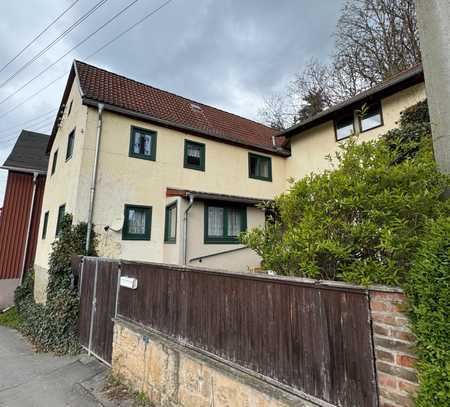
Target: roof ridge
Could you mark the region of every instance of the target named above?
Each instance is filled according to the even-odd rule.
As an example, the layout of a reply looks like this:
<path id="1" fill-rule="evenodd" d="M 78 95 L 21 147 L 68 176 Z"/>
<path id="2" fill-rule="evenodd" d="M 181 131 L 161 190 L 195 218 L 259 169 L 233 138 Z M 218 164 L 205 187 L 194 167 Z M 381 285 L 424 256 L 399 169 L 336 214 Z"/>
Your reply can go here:
<path id="1" fill-rule="evenodd" d="M 208 108 L 213 109 L 217 111 L 232 115 L 256 124 L 268 129 L 272 130 L 275 134 L 277 131 L 269 126 L 257 121 L 243 116 L 235 113 L 230 112 L 208 104 L 194 100 L 167 90 L 161 89 L 143 82 L 112 71 L 75 59 L 74 58 L 74 63 L 86 65 L 107 73 L 144 86 L 149 87 L 156 90 L 182 99 L 190 103 L 201 105 Z"/>

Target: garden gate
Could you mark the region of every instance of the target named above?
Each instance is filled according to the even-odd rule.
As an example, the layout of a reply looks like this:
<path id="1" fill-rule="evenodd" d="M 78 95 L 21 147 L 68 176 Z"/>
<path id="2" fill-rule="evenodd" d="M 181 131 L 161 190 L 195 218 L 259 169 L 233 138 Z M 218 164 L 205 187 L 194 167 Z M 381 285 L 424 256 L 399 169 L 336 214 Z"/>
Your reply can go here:
<path id="1" fill-rule="evenodd" d="M 119 262 L 103 258 L 87 257 L 82 258 L 75 258 L 73 261 L 73 269 L 78 278 L 78 283 L 80 298 L 80 310 L 79 327 L 80 343 L 88 352 L 109 365 L 111 365 L 113 332 L 114 323 L 113 318 L 115 315 L 118 289 L 119 267 Z"/>

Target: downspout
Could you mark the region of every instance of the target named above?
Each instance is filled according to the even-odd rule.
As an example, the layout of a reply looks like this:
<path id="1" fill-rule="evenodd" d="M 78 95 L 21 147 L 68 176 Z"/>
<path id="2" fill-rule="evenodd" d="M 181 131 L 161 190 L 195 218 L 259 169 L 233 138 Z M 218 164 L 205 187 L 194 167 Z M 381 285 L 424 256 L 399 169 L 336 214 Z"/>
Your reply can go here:
<path id="1" fill-rule="evenodd" d="M 194 195 L 190 194 L 189 195 L 189 204 L 185 211 L 184 210 L 183 227 L 183 264 L 186 265 L 187 263 L 187 244 L 188 218 L 188 214 L 193 205 L 194 201 Z"/>
<path id="2" fill-rule="evenodd" d="M 102 113 L 104 108 L 104 104 L 100 103 L 98 105 L 98 119 L 97 124 L 96 139 L 95 156 L 91 182 L 89 206 L 87 226 L 86 244 L 85 249 L 85 254 L 88 255 L 90 247 L 90 241 L 92 229 L 92 223 L 94 203 L 95 194 L 96 186 L 97 173 L 99 154 L 101 138 L 102 128 Z"/>
<path id="3" fill-rule="evenodd" d="M 38 173 L 34 171 L 33 176 L 33 186 L 31 204 L 28 219 L 27 231 L 24 249 L 22 263 L 21 267 L 20 284 L 22 284 L 24 276 L 25 270 L 27 253 L 29 245 L 30 235 L 32 220 L 32 216 L 35 202 L 36 190 L 37 181 Z"/>

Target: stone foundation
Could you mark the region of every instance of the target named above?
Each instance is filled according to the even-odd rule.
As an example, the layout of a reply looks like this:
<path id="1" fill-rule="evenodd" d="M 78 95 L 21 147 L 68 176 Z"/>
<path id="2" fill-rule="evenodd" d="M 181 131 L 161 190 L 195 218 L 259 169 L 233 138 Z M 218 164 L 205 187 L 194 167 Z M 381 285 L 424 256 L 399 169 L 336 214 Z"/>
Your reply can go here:
<path id="1" fill-rule="evenodd" d="M 408 326 L 408 320 L 404 312 L 406 296 L 398 290 L 374 291 L 370 290 L 370 301 L 374 347 L 375 353 L 380 407 L 409 407 L 415 405 L 413 399 L 418 387 L 417 375 L 414 366 L 416 359 L 413 352 L 413 348 L 415 340 Z"/>
<path id="2" fill-rule="evenodd" d="M 48 282 L 48 270 L 36 264 L 34 266 L 35 279 L 34 284 L 34 295 L 36 303 L 45 303 L 46 299 L 46 290 Z"/>
<path id="3" fill-rule="evenodd" d="M 316 404 L 279 388 L 254 376 L 241 371 L 161 336 L 152 331 L 145 330 L 133 324 L 120 320 L 115 321 L 112 365 L 114 373 L 119 375 L 131 385 L 134 390 L 145 392 L 156 405 L 163 407 L 284 407 L 292 406 L 301 407 L 309 407 L 328 404 L 324 403 Z"/>
<path id="4" fill-rule="evenodd" d="M 19 284 L 19 279 L 0 279 L 0 310 L 6 309 L 8 307 L 14 305 L 14 292 L 16 288 Z"/>

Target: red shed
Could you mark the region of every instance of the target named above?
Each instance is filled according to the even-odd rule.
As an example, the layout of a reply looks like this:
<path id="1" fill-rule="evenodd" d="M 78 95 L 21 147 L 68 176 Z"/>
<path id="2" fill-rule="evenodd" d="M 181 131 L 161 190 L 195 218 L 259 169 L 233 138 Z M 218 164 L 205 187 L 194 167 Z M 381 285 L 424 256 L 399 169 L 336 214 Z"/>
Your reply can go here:
<path id="1" fill-rule="evenodd" d="M 39 222 L 48 163 L 48 157 L 46 153 L 46 149 L 49 139 L 48 135 L 23 130 L 20 135 L 9 156 L 1 168 L 8 171 L 7 183 L 2 212 L 0 219 L 0 310 L 12 303 L 14 290 L 20 282 L 24 272 L 33 265 L 38 236 Z"/>

